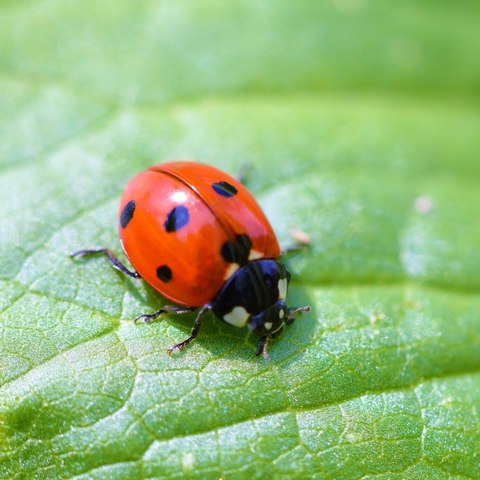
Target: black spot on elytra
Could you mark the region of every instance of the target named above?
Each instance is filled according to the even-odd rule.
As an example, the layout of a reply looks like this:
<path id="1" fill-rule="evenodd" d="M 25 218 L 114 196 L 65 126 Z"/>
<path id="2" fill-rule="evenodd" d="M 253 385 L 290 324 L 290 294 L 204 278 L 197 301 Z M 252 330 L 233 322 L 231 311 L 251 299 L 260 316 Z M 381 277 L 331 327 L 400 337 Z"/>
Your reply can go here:
<path id="1" fill-rule="evenodd" d="M 179 205 L 171 210 L 168 214 L 164 224 L 164 227 L 167 232 L 174 232 L 178 230 L 187 224 L 189 220 L 189 212 L 187 208 L 183 205 Z"/>
<path id="2" fill-rule="evenodd" d="M 224 259 L 227 263 L 236 263 L 240 265 L 247 264 L 252 244 L 251 240 L 247 234 L 241 234 L 236 236 L 234 240 L 231 240 L 224 243 L 221 248 L 221 254 Z"/>
<path id="3" fill-rule="evenodd" d="M 135 208 L 135 202 L 131 199 L 124 207 L 121 213 L 120 218 L 120 224 L 122 228 L 126 228 L 129 223 L 131 220 L 134 214 Z"/>
<path id="4" fill-rule="evenodd" d="M 159 267 L 158 267 L 156 271 L 156 274 L 158 278 L 162 281 L 166 283 L 170 281 L 172 277 L 172 272 L 169 266 L 167 265 L 163 265 Z"/>
<path id="5" fill-rule="evenodd" d="M 231 197 L 236 195 L 238 191 L 237 191 L 236 187 L 225 181 L 222 181 L 214 183 L 212 185 L 213 190 L 218 194 L 225 197 Z"/>

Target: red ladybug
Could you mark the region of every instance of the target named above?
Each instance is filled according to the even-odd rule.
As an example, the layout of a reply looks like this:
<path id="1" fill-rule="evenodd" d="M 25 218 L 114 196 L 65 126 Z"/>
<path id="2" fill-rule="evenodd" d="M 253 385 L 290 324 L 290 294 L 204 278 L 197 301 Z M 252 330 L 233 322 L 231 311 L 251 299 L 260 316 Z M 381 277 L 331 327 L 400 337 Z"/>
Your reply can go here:
<path id="1" fill-rule="evenodd" d="M 115 268 L 134 278 L 142 278 L 162 295 L 180 306 L 164 306 L 155 313 L 138 317 L 148 322 L 165 313 L 185 313 L 199 309 L 190 336 L 182 342 L 169 348 L 168 352 L 182 349 L 197 336 L 204 314 L 210 310 L 219 318 L 236 327 L 247 326 L 261 335 L 256 354 L 262 353 L 268 360 L 267 345 L 269 339 L 283 330 L 284 325 L 292 322 L 296 313 L 309 310 L 308 306 L 290 309 L 285 302 L 290 275 L 282 263 L 276 260 L 280 255 L 280 248 L 273 229 L 252 195 L 240 182 L 216 168 L 195 162 L 175 161 L 154 166 L 134 177 L 127 186 L 122 196 L 119 212 L 119 235 L 122 246 L 135 271 L 131 271 L 117 259 L 109 249 L 101 248 L 76 251 L 72 257 L 95 253 L 105 253 Z"/>

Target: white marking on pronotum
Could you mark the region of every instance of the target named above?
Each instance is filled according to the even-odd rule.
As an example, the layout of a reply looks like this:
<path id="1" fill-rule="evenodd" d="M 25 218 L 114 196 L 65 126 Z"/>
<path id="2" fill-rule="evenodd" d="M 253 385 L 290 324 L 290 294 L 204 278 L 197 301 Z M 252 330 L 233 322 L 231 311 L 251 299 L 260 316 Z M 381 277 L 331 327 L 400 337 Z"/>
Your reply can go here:
<path id="1" fill-rule="evenodd" d="M 259 259 L 263 257 L 263 253 L 254 249 L 251 249 L 249 255 L 248 259 L 250 260 L 254 260 Z"/>
<path id="2" fill-rule="evenodd" d="M 287 280 L 285 277 L 284 279 L 280 279 L 278 283 L 279 299 L 284 300 L 285 300 L 287 293 Z"/>
<path id="3" fill-rule="evenodd" d="M 273 323 L 271 322 L 266 322 L 264 325 L 264 326 L 266 330 L 270 330 L 272 327 Z"/>
<path id="4" fill-rule="evenodd" d="M 228 280 L 239 268 L 239 264 L 235 263 L 231 263 L 226 270 L 223 278 L 225 279 L 223 280 Z"/>
<path id="5" fill-rule="evenodd" d="M 284 310 L 280 310 L 279 313 L 279 318 L 282 319 L 283 319 L 285 314 Z"/>
<path id="6" fill-rule="evenodd" d="M 250 316 L 250 314 L 246 311 L 244 307 L 240 306 L 235 306 L 231 312 L 223 316 L 224 321 L 236 327 L 240 328 L 245 326 Z"/>

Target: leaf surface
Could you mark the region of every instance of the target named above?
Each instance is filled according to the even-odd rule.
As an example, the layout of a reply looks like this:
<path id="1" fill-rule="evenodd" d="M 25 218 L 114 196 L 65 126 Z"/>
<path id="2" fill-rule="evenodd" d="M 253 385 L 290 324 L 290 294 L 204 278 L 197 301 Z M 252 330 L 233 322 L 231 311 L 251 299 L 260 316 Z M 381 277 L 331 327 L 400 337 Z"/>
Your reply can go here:
<path id="1" fill-rule="evenodd" d="M 349 0 L 326 2 L 233 1 L 85 2 L 5 1 L 0 8 L 0 202 L 3 208 L 0 232 L 0 477 L 12 479 L 222 478 L 415 479 L 480 478 L 480 224 L 477 211 L 480 204 L 479 10 L 475 2 L 384 2 Z M 69 252 L 89 246 L 108 246 L 120 254 L 115 225 L 118 199 L 128 178 L 150 165 L 172 158 L 191 158 L 215 165 L 233 174 L 249 171 L 248 182 L 285 246 L 290 243 L 289 230 L 298 228 L 311 234 L 312 247 L 286 260 L 293 275 L 289 296 L 290 305 L 311 304 L 312 312 L 299 317 L 271 347 L 271 363 L 254 356 L 256 337 L 209 318 L 198 339 L 186 350 L 169 358 L 165 349 L 187 337 L 193 317 L 168 317 L 148 325 L 134 325 L 132 317 L 158 309 L 164 301 L 145 283 L 121 276 L 101 258 L 71 262 Z"/>

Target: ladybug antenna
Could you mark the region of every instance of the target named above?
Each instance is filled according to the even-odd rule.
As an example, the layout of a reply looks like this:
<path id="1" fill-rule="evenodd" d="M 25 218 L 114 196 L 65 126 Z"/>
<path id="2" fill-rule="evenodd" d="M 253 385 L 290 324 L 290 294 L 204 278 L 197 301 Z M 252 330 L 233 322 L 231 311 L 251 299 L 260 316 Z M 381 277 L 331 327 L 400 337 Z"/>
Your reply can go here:
<path id="1" fill-rule="evenodd" d="M 285 321 L 288 324 L 292 323 L 294 320 L 295 315 L 302 312 L 307 312 L 311 310 L 311 306 L 303 306 L 301 307 L 289 309 L 289 313 L 288 316 Z"/>

